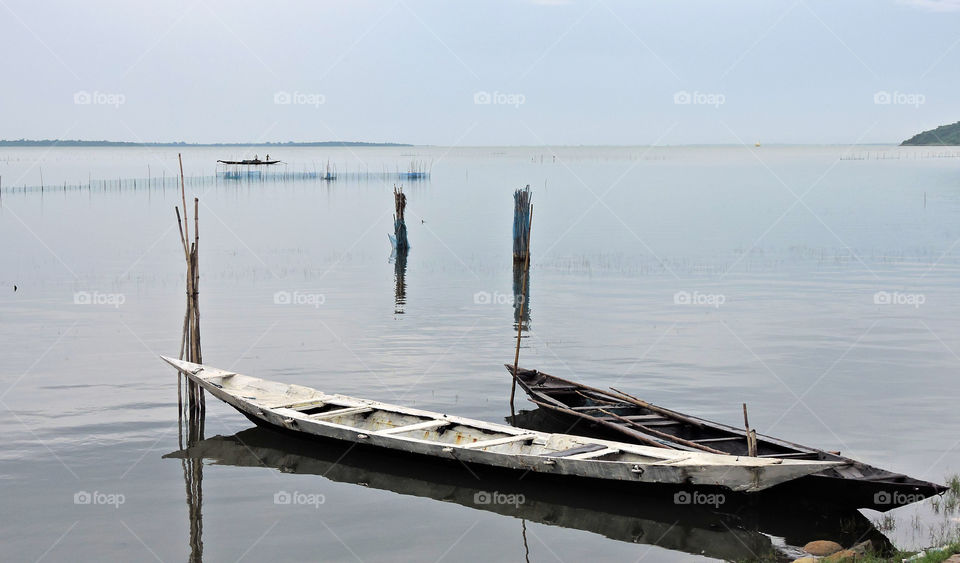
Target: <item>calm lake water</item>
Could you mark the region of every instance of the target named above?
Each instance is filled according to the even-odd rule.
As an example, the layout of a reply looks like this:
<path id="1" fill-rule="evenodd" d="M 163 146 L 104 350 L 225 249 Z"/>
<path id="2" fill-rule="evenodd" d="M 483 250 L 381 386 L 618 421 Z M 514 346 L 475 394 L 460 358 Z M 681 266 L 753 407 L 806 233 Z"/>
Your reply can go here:
<path id="1" fill-rule="evenodd" d="M 757 431 L 848 455 L 882 467 L 938 482 L 960 470 L 960 322 L 960 159 L 932 157 L 930 148 L 760 147 L 647 148 L 270 148 L 293 172 L 337 166 L 337 181 L 196 181 L 187 192 L 200 198 L 201 312 L 205 363 L 260 377 L 496 422 L 509 415 L 510 379 L 501 364 L 512 361 L 515 337 L 511 236 L 514 189 L 531 184 L 534 204 L 529 331 L 523 341 L 520 364 L 601 387 L 612 385 L 673 409 L 740 426 L 744 401 Z M 201 548 L 204 560 L 616 560 L 685 561 L 699 557 L 749 559 L 774 547 L 813 541 L 803 525 L 773 525 L 764 516 L 718 528 L 707 515 L 640 498 L 592 499 L 567 491 L 477 481 L 463 471 L 339 451 L 264 432 L 209 396 L 204 441 L 184 453 L 178 438 L 176 374 L 156 356 L 177 354 L 184 311 L 184 266 L 174 211 L 180 192 L 155 180 L 177 174 L 177 149 L 0 149 L 0 337 L 3 343 L 0 474 L 3 507 L 0 525 L 4 561 L 103 559 L 183 561 Z M 414 158 L 432 165 L 430 180 L 405 183 L 410 251 L 404 272 L 390 260 L 394 180 L 380 173 L 405 169 Z M 942 520 L 927 502 L 892 511 L 897 526 L 886 534 L 899 548 L 923 547 Z M 216 160 L 268 152 L 261 148 L 188 148 L 182 153 L 187 176 L 212 177 Z M 116 178 L 138 178 L 138 189 L 62 188 Z M 483 502 L 482 493 L 525 495 L 523 506 Z M 775 510 L 803 522 L 817 519 L 785 505 Z"/>

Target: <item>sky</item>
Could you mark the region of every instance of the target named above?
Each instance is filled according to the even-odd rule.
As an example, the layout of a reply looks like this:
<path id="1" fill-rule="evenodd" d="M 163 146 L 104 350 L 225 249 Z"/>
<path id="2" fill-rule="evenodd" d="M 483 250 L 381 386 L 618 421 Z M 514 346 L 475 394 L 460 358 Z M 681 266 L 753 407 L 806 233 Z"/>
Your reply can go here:
<path id="1" fill-rule="evenodd" d="M 897 143 L 920 131 L 960 120 L 960 0 L 758 0 L 754 1 L 526 0 L 388 0 L 236 2 L 206 0 L 162 2 L 0 0 L 0 139 L 41 138 L 137 141 L 233 142 L 346 140 L 454 146 L 519 145 L 652 145 L 771 143 L 823 144 Z"/>

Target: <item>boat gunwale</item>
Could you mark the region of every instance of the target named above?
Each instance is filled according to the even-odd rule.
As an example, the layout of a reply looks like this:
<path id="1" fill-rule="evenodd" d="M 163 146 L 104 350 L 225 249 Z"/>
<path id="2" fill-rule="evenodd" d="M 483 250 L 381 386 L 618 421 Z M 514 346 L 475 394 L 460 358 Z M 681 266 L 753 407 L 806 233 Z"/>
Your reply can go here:
<path id="1" fill-rule="evenodd" d="M 833 459 L 823 461 L 835 461 L 840 465 L 861 463 L 839 454 L 792 442 L 765 434 L 757 433 L 757 438 L 772 445 L 781 447 L 799 453 L 823 455 Z M 736 427 L 672 410 L 650 402 L 645 401 L 654 407 L 694 420 L 707 429 L 728 433 L 745 440 L 747 435 L 744 430 Z M 517 375 L 517 381 L 529 395 L 536 395 L 565 408 L 570 408 L 570 406 L 548 394 L 548 390 L 540 389 L 524 380 L 522 376 Z M 579 391 L 590 392 L 588 388 L 581 384 L 537 370 L 521 369 L 517 371 L 530 373 L 575 386 Z M 622 406 L 630 406 L 640 409 L 644 407 L 622 400 Z M 513 366 L 506 365 L 508 371 L 513 372 Z M 594 419 L 592 415 L 583 414 Z"/>
<path id="2" fill-rule="evenodd" d="M 865 462 L 844 456 L 837 452 L 831 452 L 758 433 L 757 438 L 771 446 L 783 448 L 791 451 L 775 454 L 760 456 L 764 459 L 781 459 L 786 461 L 791 458 L 775 456 L 789 456 L 792 450 L 795 454 L 816 455 L 823 460 L 835 462 L 834 466 L 826 468 L 822 472 L 812 473 L 807 477 L 876 484 L 895 488 L 912 487 L 914 491 L 924 489 L 924 496 L 931 496 L 945 492 L 948 488 L 941 484 L 916 478 L 897 472 L 873 466 Z M 538 380 L 542 382 L 552 380 L 585 393 L 598 394 L 594 388 L 534 369 L 521 368 L 517 370 L 515 379 L 528 395 L 528 400 L 538 403 L 533 397 L 541 398 L 549 402 L 570 409 L 568 404 L 550 395 L 549 388 L 540 389 L 534 382 Z M 674 413 L 700 423 L 704 430 L 725 434 L 731 439 L 745 440 L 745 431 L 739 428 L 671 410 L 647 401 L 642 401 L 656 408 Z M 619 406 L 632 406 L 640 411 L 643 407 L 621 397 Z M 864 506 L 880 510 L 887 510 L 903 505 L 886 505 L 882 507 L 875 505 Z M 844 471 L 852 470 L 860 473 L 859 477 L 846 475 Z M 511 365 L 504 365 L 513 377 L 515 368 Z M 598 418 L 582 413 L 584 417 L 592 419 Z M 611 394 L 612 399 L 617 394 Z"/>
<path id="3" fill-rule="evenodd" d="M 353 433 L 372 445 L 393 449 L 388 442 L 401 442 L 437 448 L 443 453 L 459 459 L 455 451 L 471 455 L 512 457 L 533 463 L 528 469 L 533 469 L 547 461 L 560 462 L 575 469 L 578 464 L 603 464 L 634 469 L 639 465 L 650 467 L 684 467 L 695 468 L 724 466 L 730 471 L 737 469 L 753 472 L 766 468 L 777 467 L 809 468 L 811 472 L 838 466 L 837 462 L 805 460 L 786 460 L 775 458 L 752 458 L 744 456 L 698 452 L 691 456 L 691 452 L 665 449 L 575 435 L 543 432 L 517 428 L 483 421 L 337 394 L 330 395 L 315 389 L 295 384 L 285 384 L 161 356 L 166 361 L 233 407 L 271 424 L 320 436 L 325 435 L 309 431 L 309 426 L 324 427 Z M 483 448 L 465 448 L 466 444 L 453 444 L 400 435 L 378 435 L 373 431 L 323 420 L 312 420 L 302 413 L 291 414 L 276 411 L 291 402 L 286 402 L 278 406 L 265 406 L 258 399 L 242 396 L 242 389 L 230 390 L 211 380 L 218 378 L 234 377 L 248 383 L 263 382 L 316 394 L 295 404 L 331 400 L 343 406 L 368 406 L 380 411 L 435 419 L 439 418 L 474 429 L 515 436 L 532 434 L 546 444 L 551 438 L 566 439 L 578 445 L 593 444 L 614 447 L 622 452 L 658 460 L 654 461 L 586 460 L 566 459 L 545 454 L 514 453 L 487 451 Z M 762 487 L 755 486 L 739 489 L 726 485 L 718 485 L 736 491 L 751 492 L 774 486 L 780 482 Z M 279 424 L 264 416 L 265 411 L 280 419 Z M 425 455 L 439 457 L 438 453 L 430 451 L 415 451 Z M 297 428 L 291 428 L 290 418 L 297 421 Z M 234 401 L 229 401 L 220 395 L 230 397 Z M 197 366 L 194 370 L 183 366 Z M 254 412 L 244 408 L 248 405 Z M 210 375 L 200 375 L 201 371 Z"/>

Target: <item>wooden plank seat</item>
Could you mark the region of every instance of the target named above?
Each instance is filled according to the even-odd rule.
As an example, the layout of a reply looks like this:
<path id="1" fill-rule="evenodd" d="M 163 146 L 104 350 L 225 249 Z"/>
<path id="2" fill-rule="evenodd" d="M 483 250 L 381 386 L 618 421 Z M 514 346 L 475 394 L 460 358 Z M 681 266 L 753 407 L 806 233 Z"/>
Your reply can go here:
<path id="1" fill-rule="evenodd" d="M 531 434 L 519 434 L 509 436 L 479 441 L 466 444 L 460 447 L 467 449 L 477 449 L 506 444 L 519 441 L 525 441 L 532 440 L 535 436 Z"/>
<path id="2" fill-rule="evenodd" d="M 382 436 L 391 435 L 420 430 L 427 430 L 442 427 L 450 424 L 449 421 L 443 420 L 430 420 L 428 421 L 402 426 L 381 430 L 374 433 Z"/>
<path id="3" fill-rule="evenodd" d="M 541 454 L 541 457 L 565 457 L 607 449 L 606 446 L 598 444 L 587 444 L 564 450 L 553 452 L 549 452 Z"/>
<path id="4" fill-rule="evenodd" d="M 346 408 L 338 409 L 311 415 L 308 417 L 313 420 L 323 420 L 340 416 L 364 413 L 374 410 L 372 407 L 348 407 Z"/>
<path id="5" fill-rule="evenodd" d="M 658 414 L 651 414 L 649 415 L 635 415 L 619 416 L 619 418 L 610 416 L 601 416 L 595 417 L 599 420 L 617 421 L 623 419 L 640 423 L 645 425 L 649 422 L 658 422 L 668 420 Z"/>
<path id="6" fill-rule="evenodd" d="M 615 448 L 602 448 L 602 449 L 594 451 L 577 454 L 566 456 L 567 459 L 584 460 L 593 459 L 620 452 L 620 450 Z"/>

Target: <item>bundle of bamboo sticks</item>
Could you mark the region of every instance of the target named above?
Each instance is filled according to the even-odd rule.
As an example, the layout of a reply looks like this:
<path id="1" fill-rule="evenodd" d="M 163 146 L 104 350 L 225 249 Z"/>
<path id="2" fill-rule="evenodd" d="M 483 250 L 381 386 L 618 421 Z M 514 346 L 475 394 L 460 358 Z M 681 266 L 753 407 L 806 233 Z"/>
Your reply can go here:
<path id="1" fill-rule="evenodd" d="M 405 253 L 409 248 L 409 244 L 407 238 L 407 231 L 405 223 L 404 213 L 406 204 L 406 197 L 402 190 L 402 186 L 398 187 L 394 186 L 395 206 L 394 222 L 396 249 L 398 253 Z"/>
<path id="2" fill-rule="evenodd" d="M 527 259 L 529 251 L 528 245 L 530 225 L 532 212 L 532 194 L 529 183 L 525 188 L 514 191 L 515 209 L 513 227 L 513 256 L 515 262 L 523 262 Z"/>
<path id="3" fill-rule="evenodd" d="M 199 281 L 198 254 L 199 231 L 198 224 L 198 198 L 194 197 L 194 240 L 190 242 L 189 229 L 189 218 L 187 213 L 182 159 L 178 153 L 181 181 L 181 193 L 184 212 L 182 219 L 179 207 L 175 207 L 179 231 L 187 267 L 186 276 L 186 288 L 187 302 L 179 359 L 195 363 L 202 363 L 198 290 Z M 202 389 L 197 383 L 187 380 L 187 407 L 191 413 L 201 413 L 206 409 Z M 180 383 L 178 378 L 178 401 L 182 409 L 182 397 L 180 393 Z"/>

